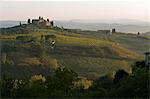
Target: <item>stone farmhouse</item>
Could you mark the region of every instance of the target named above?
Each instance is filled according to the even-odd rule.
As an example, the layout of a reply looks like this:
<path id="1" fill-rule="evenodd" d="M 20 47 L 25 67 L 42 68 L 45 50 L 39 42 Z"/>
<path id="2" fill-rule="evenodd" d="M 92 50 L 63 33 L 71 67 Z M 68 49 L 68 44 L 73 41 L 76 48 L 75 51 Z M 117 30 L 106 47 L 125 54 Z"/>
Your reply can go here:
<path id="1" fill-rule="evenodd" d="M 53 25 L 53 21 L 50 21 L 48 18 L 47 20 L 43 19 L 44 18 L 39 16 L 39 19 L 32 19 L 32 23 L 31 23 L 29 18 L 28 20 L 28 24 L 30 24 L 38 26 L 46 26 L 53 27 L 54 23 Z"/>

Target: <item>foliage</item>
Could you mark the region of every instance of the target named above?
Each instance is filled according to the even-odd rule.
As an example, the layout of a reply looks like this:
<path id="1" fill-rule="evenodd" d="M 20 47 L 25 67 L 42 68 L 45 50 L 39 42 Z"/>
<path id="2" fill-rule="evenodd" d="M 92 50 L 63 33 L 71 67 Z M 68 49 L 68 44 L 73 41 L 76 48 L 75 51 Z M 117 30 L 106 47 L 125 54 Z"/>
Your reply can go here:
<path id="1" fill-rule="evenodd" d="M 35 75 L 33 76 L 32 76 L 30 81 L 33 82 L 41 80 L 43 82 L 47 81 L 46 80 L 44 76 L 43 78 L 42 75 Z"/>
<path id="2" fill-rule="evenodd" d="M 31 22 L 30 18 L 29 20 L 28 18 L 28 24 L 32 23 Z"/>
<path id="3" fill-rule="evenodd" d="M 83 89 L 81 88 L 86 89 L 90 89 L 88 88 L 92 86 L 92 81 L 90 80 L 84 79 L 86 78 L 82 78 L 74 82 L 74 88 L 77 89 Z"/>
<path id="4" fill-rule="evenodd" d="M 1 88 L 2 98 L 69 98 L 75 97 L 80 98 L 116 98 L 131 97 L 136 98 L 149 97 L 148 92 L 148 74 L 149 70 L 148 66 L 145 66 L 145 62 L 138 62 L 133 66 L 131 68 L 130 64 L 138 59 L 139 60 L 144 57 L 141 53 L 147 50 L 148 46 L 148 42 L 150 40 L 140 36 L 128 34 L 119 33 L 115 33 L 112 35 L 107 36 L 103 33 L 99 33 L 94 31 L 81 31 L 77 33 L 62 31 L 59 27 L 47 28 L 43 27 L 39 28 L 31 25 L 23 25 L 5 29 L 0 29 L 1 34 L 0 38 L 2 46 L 2 74 L 9 74 L 13 77 L 5 76 L 0 80 Z M 51 53 L 49 41 L 54 39 L 57 43 L 56 44 L 55 51 Z M 87 77 L 87 79 L 78 78 L 77 74 L 82 77 Z M 117 71 L 116 75 L 112 74 L 106 74 Z M 130 75 L 126 75 L 125 71 L 131 74 Z M 121 72 L 117 70 L 126 70 Z M 19 45 L 18 41 L 21 42 Z M 76 71 L 77 73 L 73 72 Z"/>
<path id="5" fill-rule="evenodd" d="M 72 88 L 73 86 L 73 81 L 77 78 L 77 74 L 72 70 L 70 70 L 66 68 L 58 68 L 55 72 L 55 76 L 54 74 L 55 79 L 54 79 L 58 85 L 57 84 L 57 88 L 62 89 L 67 89 L 65 90 Z"/>
<path id="6" fill-rule="evenodd" d="M 1 52 L 1 60 L 2 64 L 5 64 L 7 59 L 7 54 L 3 52 L 2 54 Z"/>
<path id="7" fill-rule="evenodd" d="M 118 70 L 115 75 L 114 82 L 115 83 L 117 83 L 121 80 L 127 77 L 129 74 L 123 70 Z"/>
<path id="8" fill-rule="evenodd" d="M 141 70 L 136 70 L 138 71 L 134 72 L 133 76 L 131 76 L 128 78 L 122 81 L 113 88 L 112 89 L 110 92 L 110 97 L 114 97 L 115 99 L 115 97 L 124 98 L 148 98 L 149 96 L 149 73 L 148 75 L 149 70 L 145 69 L 139 69 Z"/>
<path id="9" fill-rule="evenodd" d="M 126 72 L 122 70 L 118 70 L 115 75 L 114 77 L 110 74 L 106 75 L 106 76 L 101 78 L 98 80 L 93 81 L 81 78 L 78 78 L 77 74 L 72 70 L 71 69 L 63 68 L 62 67 L 55 70 L 54 75 L 48 76 L 38 75 L 34 75 L 29 79 L 20 80 L 12 78 L 8 76 L 2 76 L 2 79 L 0 80 L 1 88 L 1 92 L 2 98 L 38 98 L 61 98 L 74 97 L 95 98 L 144 98 L 148 98 L 149 96 L 149 80 L 148 82 L 149 76 L 149 69 L 145 67 L 146 68 L 138 68 L 140 67 L 135 68 L 132 74 L 125 78 L 124 78 L 127 74 Z M 119 82 L 113 84 L 112 81 L 119 78 L 119 81 Z M 120 80 L 121 78 L 125 79 Z"/>
<path id="10" fill-rule="evenodd" d="M 21 88 L 24 83 L 22 80 L 20 80 L 14 79 L 7 75 L 6 75 L 2 76 L 2 77 L 0 81 L 1 87 L 1 93 L 2 97 L 6 98 L 15 97 L 17 96 L 17 91 L 18 93 L 19 88 Z"/>

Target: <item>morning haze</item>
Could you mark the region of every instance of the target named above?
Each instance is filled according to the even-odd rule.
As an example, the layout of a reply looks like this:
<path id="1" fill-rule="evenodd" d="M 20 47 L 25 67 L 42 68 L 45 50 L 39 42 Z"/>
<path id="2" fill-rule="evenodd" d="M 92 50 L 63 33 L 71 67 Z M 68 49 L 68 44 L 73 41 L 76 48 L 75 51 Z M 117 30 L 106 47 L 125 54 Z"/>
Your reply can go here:
<path id="1" fill-rule="evenodd" d="M 150 53 L 150 35 L 149 14 L 148 0 L 125 0 L 119 1 L 111 0 L 103 1 L 90 1 L 86 2 L 80 1 L 71 1 L 73 2 L 65 1 L 49 2 L 45 1 L 35 2 L 36 1 L 11 2 L 9 1 L 0 3 L 0 78 L 0 97 L 5 99 L 10 98 L 56 98 L 60 99 L 75 98 L 79 99 L 82 98 L 88 99 L 99 98 L 97 99 L 106 98 L 144 98 L 149 99 L 150 97 L 149 91 Z"/>
<path id="2" fill-rule="evenodd" d="M 1 8 L 0 12 L 1 14 L 0 19 L 3 20 L 25 20 L 28 18 L 35 18 L 40 15 L 41 15 L 46 18 L 50 18 L 54 20 L 65 20 L 80 19 L 89 20 L 108 19 L 112 20 L 119 19 L 134 19 L 138 20 L 147 21 L 149 17 L 148 18 L 148 13 L 150 9 L 149 5 L 148 7 L 148 2 L 147 0 L 141 1 L 143 0 L 138 1 L 134 0 L 134 1 L 129 0 L 123 1 L 112 1 L 106 0 L 108 1 L 93 1 L 95 2 L 89 1 L 88 2 L 82 1 L 42 1 L 25 1 L 21 2 L 17 1 L 10 2 L 12 1 L 2 1 L 0 2 Z"/>

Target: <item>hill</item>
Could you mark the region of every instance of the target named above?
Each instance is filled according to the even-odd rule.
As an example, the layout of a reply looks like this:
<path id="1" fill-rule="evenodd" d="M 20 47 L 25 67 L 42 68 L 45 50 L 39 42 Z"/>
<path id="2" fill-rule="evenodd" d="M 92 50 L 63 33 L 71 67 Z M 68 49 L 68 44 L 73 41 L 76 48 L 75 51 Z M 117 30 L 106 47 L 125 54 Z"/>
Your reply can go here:
<path id="1" fill-rule="evenodd" d="M 1 29 L 1 34 L 0 39 L 2 43 L 2 58 L 4 61 L 2 67 L 2 74 L 9 74 L 15 77 L 20 78 L 28 78 L 33 75 L 37 74 L 41 74 L 46 75 L 53 74 L 53 69 L 56 69 L 57 67 L 64 66 L 72 69 L 77 72 L 79 76 L 86 77 L 90 79 L 94 79 L 107 74 L 115 71 L 119 69 L 123 69 L 130 73 L 131 69 L 130 65 L 137 60 L 143 59 L 143 53 L 148 49 L 148 43 L 149 39 L 144 37 L 131 34 L 118 33 L 111 35 L 100 34 L 95 31 L 82 31 L 78 33 L 69 32 L 60 30 L 60 29 L 55 27 L 50 29 L 42 29 L 30 27 L 22 28 L 30 31 L 24 33 L 19 31 L 21 27 L 13 27 L 15 28 Z M 56 43 L 55 49 L 52 49 L 50 44 L 53 39 Z M 14 31 L 13 33 L 10 31 Z"/>
<path id="2" fill-rule="evenodd" d="M 110 29 L 115 28 L 118 29 L 116 30 L 120 32 L 131 33 L 138 33 L 136 32 L 144 33 L 148 31 L 150 31 L 150 23 L 136 20 L 90 20 L 92 21 L 88 20 L 72 20 L 68 21 L 58 20 L 54 20 L 55 24 L 56 25 L 60 27 L 64 26 L 62 27 L 67 28 L 75 29 L 79 28 L 78 29 L 89 30 L 93 30 L 106 29 Z M 20 21 L 0 21 L 0 28 L 5 28 L 14 26 L 19 25 L 19 23 Z M 21 21 L 22 24 L 23 24 L 27 23 L 25 21 Z"/>
<path id="3" fill-rule="evenodd" d="M 150 31 L 142 34 L 145 36 L 150 36 Z"/>

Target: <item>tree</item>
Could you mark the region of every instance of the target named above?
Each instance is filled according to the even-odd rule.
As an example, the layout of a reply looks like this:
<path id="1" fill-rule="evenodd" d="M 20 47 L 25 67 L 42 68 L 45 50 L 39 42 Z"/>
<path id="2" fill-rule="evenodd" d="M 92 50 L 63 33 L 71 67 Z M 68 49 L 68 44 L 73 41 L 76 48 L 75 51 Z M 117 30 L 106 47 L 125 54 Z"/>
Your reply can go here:
<path id="1" fill-rule="evenodd" d="M 2 64 L 5 64 L 7 59 L 7 53 L 3 52 L 0 54 L 2 55 L 1 58 Z"/>
<path id="2" fill-rule="evenodd" d="M 112 33 L 115 33 L 116 31 L 116 29 L 114 27 L 112 30 Z"/>
<path id="3" fill-rule="evenodd" d="M 47 22 L 49 22 L 49 19 L 47 19 Z"/>
<path id="4" fill-rule="evenodd" d="M 148 67 L 147 65 L 146 67 L 145 61 L 137 61 L 136 63 L 135 61 L 134 67 L 143 68 Z"/>
<path id="5" fill-rule="evenodd" d="M 31 22 L 29 18 L 28 20 L 28 24 L 32 23 Z"/>
<path id="6" fill-rule="evenodd" d="M 53 27 L 54 24 L 53 21 L 50 21 L 51 26 Z"/>
<path id="7" fill-rule="evenodd" d="M 45 84 L 46 80 L 45 77 L 41 75 L 35 75 L 33 76 L 29 79 L 25 80 L 26 83 L 25 83 L 23 87 L 22 87 L 18 90 L 17 97 L 26 98 L 32 98 L 35 97 L 33 98 L 38 97 L 39 98 L 44 97 L 47 89 L 46 86 L 46 82 Z"/>
<path id="8" fill-rule="evenodd" d="M 118 70 L 115 75 L 114 82 L 115 84 L 119 82 L 121 80 L 127 77 L 129 74 L 123 70 Z"/>
<path id="9" fill-rule="evenodd" d="M 91 87 L 93 82 L 92 81 L 85 78 L 81 78 L 81 79 L 74 81 L 74 87 L 75 89 L 79 89 L 84 88 L 82 89 L 87 89 Z"/>
<path id="10" fill-rule="evenodd" d="M 50 79 L 51 78 L 46 78 L 47 80 L 48 86 L 48 90 L 49 94 L 51 94 L 53 96 L 58 95 L 58 96 L 60 95 L 61 96 L 70 91 L 71 87 L 72 89 L 74 85 L 73 80 L 74 82 L 77 78 L 77 74 L 72 70 L 65 68 L 63 68 L 59 67 L 56 71 L 55 69 L 55 73 L 54 76 Z"/>
<path id="11" fill-rule="evenodd" d="M 20 26 L 22 25 L 20 20 L 20 24 L 19 22 Z"/>
<path id="12" fill-rule="evenodd" d="M 3 75 L 0 81 L 1 87 L 1 96 L 4 98 L 16 97 L 19 89 L 24 85 L 24 82 L 21 80 L 19 80 L 15 79 L 8 75 Z"/>
<path id="13" fill-rule="evenodd" d="M 55 79 L 58 84 L 59 87 L 57 88 L 67 89 L 71 88 L 73 86 L 73 82 L 77 77 L 77 75 L 73 70 L 65 68 L 58 68 L 55 72 L 55 76 L 54 74 Z"/>
<path id="14" fill-rule="evenodd" d="M 136 68 L 135 72 L 126 79 L 123 80 L 119 83 L 118 83 L 111 89 L 109 97 L 114 98 L 149 98 L 149 69 L 143 68 Z"/>

